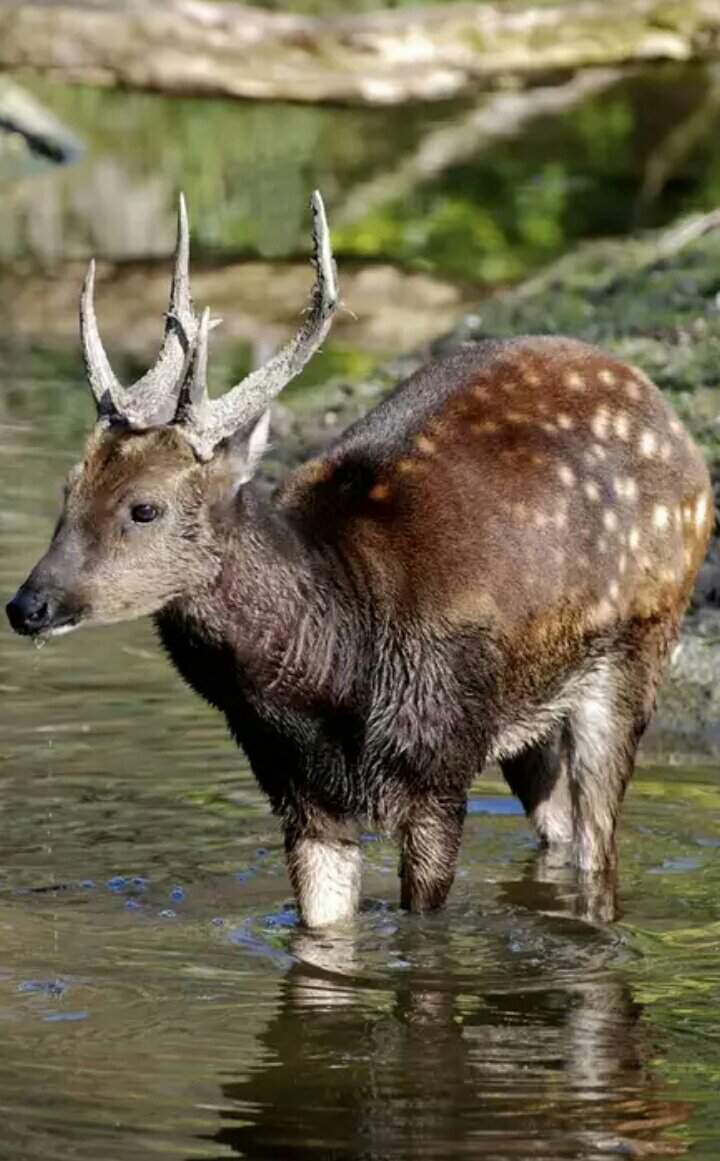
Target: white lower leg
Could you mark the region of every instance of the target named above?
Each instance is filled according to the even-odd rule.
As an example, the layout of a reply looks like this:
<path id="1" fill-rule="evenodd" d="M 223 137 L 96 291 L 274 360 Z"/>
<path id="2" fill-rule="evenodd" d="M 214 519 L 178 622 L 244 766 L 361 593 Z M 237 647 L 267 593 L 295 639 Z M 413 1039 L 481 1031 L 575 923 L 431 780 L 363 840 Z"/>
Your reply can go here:
<path id="1" fill-rule="evenodd" d="M 311 838 L 299 838 L 288 855 L 288 868 L 303 923 L 312 928 L 325 927 L 353 919 L 358 907 L 361 881 L 361 854 L 359 846 L 352 842 Z"/>
<path id="2" fill-rule="evenodd" d="M 574 861 L 582 871 L 595 872 L 614 867 L 616 859 L 615 846 L 615 822 L 627 780 L 632 772 L 634 749 L 628 741 L 632 723 L 627 721 L 617 707 L 616 678 L 609 663 L 603 661 L 587 679 L 582 694 L 572 716 L 573 746 L 573 805 Z"/>

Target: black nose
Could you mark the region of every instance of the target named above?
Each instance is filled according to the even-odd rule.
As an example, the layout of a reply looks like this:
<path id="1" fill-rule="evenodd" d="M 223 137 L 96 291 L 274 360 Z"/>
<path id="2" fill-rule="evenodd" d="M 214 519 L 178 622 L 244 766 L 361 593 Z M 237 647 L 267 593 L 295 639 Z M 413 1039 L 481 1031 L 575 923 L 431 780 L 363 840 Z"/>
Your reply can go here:
<path id="1" fill-rule="evenodd" d="M 53 618 L 54 601 L 45 594 L 22 587 L 6 606 L 6 611 L 11 627 L 18 633 L 25 635 L 34 635 L 50 624 Z"/>

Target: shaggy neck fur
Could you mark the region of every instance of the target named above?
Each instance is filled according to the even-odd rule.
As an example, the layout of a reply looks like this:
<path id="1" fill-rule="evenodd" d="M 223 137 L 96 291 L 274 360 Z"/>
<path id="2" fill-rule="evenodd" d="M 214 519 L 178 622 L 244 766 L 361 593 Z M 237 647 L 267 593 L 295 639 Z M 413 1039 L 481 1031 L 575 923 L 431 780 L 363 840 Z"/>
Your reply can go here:
<path id="1" fill-rule="evenodd" d="M 322 556 L 303 540 L 287 518 L 252 486 L 243 489 L 231 509 L 212 513 L 212 551 L 216 564 L 210 579 L 184 597 L 175 601 L 155 617 L 161 637 L 174 662 L 196 689 L 203 683 L 185 671 L 184 659 L 191 642 L 196 658 L 204 649 L 210 666 L 223 656 L 233 669 L 235 681 L 280 699 L 338 701 L 354 675 L 354 657 L 347 647 L 352 638 L 350 622 L 358 616 L 346 598 L 342 562 L 328 560 L 327 549 Z M 217 695 L 209 698 L 218 705 Z"/>

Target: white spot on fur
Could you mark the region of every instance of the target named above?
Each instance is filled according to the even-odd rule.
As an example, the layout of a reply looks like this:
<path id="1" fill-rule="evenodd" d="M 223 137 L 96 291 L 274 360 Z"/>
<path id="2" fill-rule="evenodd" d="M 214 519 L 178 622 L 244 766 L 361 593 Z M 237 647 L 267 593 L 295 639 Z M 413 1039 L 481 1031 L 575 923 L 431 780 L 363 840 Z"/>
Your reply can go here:
<path id="1" fill-rule="evenodd" d="M 600 502 L 600 490 L 596 482 L 591 480 L 583 482 L 583 489 L 588 499 L 595 503 Z"/>
<path id="2" fill-rule="evenodd" d="M 598 440 L 605 440 L 608 434 L 610 417 L 607 407 L 603 405 L 597 409 L 591 422 L 591 429 L 593 433 Z"/>
<path id="3" fill-rule="evenodd" d="M 557 472 L 561 481 L 565 486 L 570 487 L 575 483 L 575 473 L 567 464 L 561 463 L 557 465 Z"/>
<path id="4" fill-rule="evenodd" d="M 661 530 L 665 529 L 669 525 L 670 514 L 668 509 L 666 506 L 658 504 L 655 507 L 653 511 L 653 524 L 656 529 Z"/>
<path id="5" fill-rule="evenodd" d="M 649 429 L 645 429 L 640 436 L 639 446 L 640 454 L 645 458 L 652 458 L 656 452 L 658 442 L 656 434 Z"/>
<path id="6" fill-rule="evenodd" d="M 628 545 L 631 550 L 635 550 L 639 547 L 640 541 L 640 533 L 638 527 L 634 527 L 630 529 L 628 537 Z"/>
<path id="7" fill-rule="evenodd" d="M 607 386 L 613 386 L 616 381 L 616 375 L 608 368 L 602 368 L 598 373 L 598 380 L 603 384 Z"/>
<path id="8" fill-rule="evenodd" d="M 499 430 L 499 426 L 496 422 L 489 420 L 471 424 L 471 430 L 477 434 L 491 434 Z"/>
<path id="9" fill-rule="evenodd" d="M 624 442 L 629 441 L 630 427 L 629 418 L 625 412 L 620 411 L 616 413 L 613 419 L 613 427 L 617 437 Z"/>
<path id="10" fill-rule="evenodd" d="M 570 390 L 577 391 L 584 391 L 586 386 L 584 378 L 576 371 L 570 371 L 565 376 L 565 384 Z"/>
<path id="11" fill-rule="evenodd" d="M 637 499 L 638 491 L 637 485 L 635 479 L 630 476 L 625 477 L 619 476 L 614 478 L 613 482 L 613 486 L 617 496 L 626 501 L 632 503 Z"/>
<path id="12" fill-rule="evenodd" d="M 556 421 L 559 428 L 563 430 L 572 430 L 575 426 L 572 418 L 568 414 L 560 412 L 556 417 Z"/>
<path id="13" fill-rule="evenodd" d="M 619 521 L 615 512 L 610 509 L 605 509 L 603 513 L 603 523 L 606 530 L 611 531 L 617 530 Z"/>

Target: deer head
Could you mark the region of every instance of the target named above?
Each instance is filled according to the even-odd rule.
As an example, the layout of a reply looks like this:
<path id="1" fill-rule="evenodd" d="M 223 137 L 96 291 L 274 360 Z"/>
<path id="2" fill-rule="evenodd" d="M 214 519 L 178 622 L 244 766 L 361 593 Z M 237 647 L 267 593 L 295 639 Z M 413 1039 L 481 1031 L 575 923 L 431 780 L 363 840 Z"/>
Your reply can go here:
<path id="1" fill-rule="evenodd" d="M 66 484 L 64 506 L 48 550 L 8 606 L 8 616 L 15 630 L 31 636 L 57 634 L 84 622 L 110 622 L 154 612 L 195 585 L 205 583 L 221 567 L 216 522 L 230 503 L 237 507 L 238 490 L 254 476 L 268 439 L 270 403 L 300 371 L 327 335 L 339 298 L 324 206 L 318 191 L 312 196 L 314 286 L 307 316 L 298 334 L 266 363 L 214 401 L 209 397 L 207 385 L 208 343 L 213 323 L 207 308 L 198 319 L 190 296 L 188 223 L 184 199 L 180 199 L 174 269 L 162 347 L 154 366 L 135 383 L 124 387 L 113 372 L 99 333 L 94 304 L 95 263 L 90 264 L 80 301 L 80 331 L 86 372 L 97 408 L 97 423 L 87 444 L 83 461 L 72 470 Z"/>

